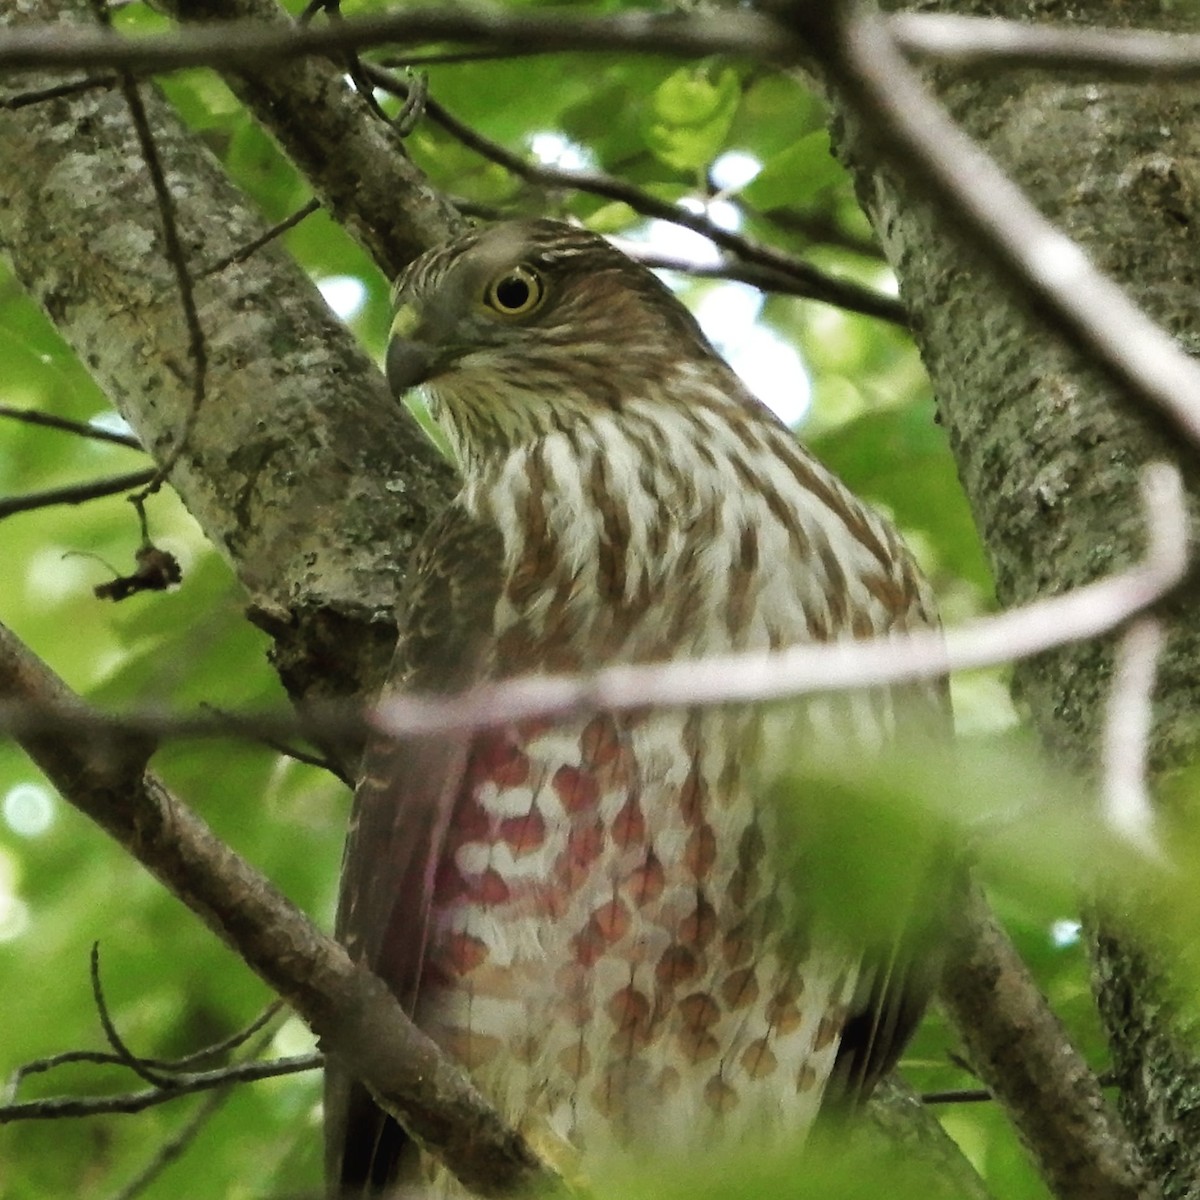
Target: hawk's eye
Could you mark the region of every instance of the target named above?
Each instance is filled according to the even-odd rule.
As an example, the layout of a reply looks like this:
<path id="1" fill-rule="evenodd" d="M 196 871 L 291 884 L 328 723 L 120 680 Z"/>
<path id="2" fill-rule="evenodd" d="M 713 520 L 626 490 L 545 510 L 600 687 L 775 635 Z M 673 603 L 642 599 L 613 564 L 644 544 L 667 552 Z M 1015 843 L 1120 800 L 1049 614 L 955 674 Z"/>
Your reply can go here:
<path id="1" fill-rule="evenodd" d="M 538 273 L 528 266 L 516 266 L 505 271 L 490 282 L 485 289 L 484 300 L 488 307 L 502 315 L 512 317 L 525 315 L 535 310 L 542 302 L 544 295 L 544 286 Z"/>

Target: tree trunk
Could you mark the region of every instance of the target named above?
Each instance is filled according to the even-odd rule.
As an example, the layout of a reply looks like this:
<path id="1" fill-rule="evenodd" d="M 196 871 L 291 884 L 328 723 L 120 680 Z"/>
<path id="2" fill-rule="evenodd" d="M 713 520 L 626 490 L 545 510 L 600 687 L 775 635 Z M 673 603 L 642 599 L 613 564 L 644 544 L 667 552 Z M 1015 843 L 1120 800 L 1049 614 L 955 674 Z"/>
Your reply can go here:
<path id="1" fill-rule="evenodd" d="M 1157 458 L 1178 463 L 1196 497 L 1195 455 L 1156 415 L 1134 406 L 1042 322 L 1011 299 L 973 250 L 878 163 L 852 114 L 840 114 L 841 150 L 897 274 L 962 479 L 990 556 L 1000 602 L 1006 606 L 1068 589 L 1124 566 L 1138 556 L 1146 540 L 1136 494 L 1139 469 Z M 1200 293 L 1196 288 L 1200 222 L 1200 93 L 1191 85 L 1110 85 L 1023 71 L 976 76 L 943 70 L 930 78 L 951 114 L 1023 185 L 1040 208 L 1132 293 L 1151 315 L 1190 347 L 1200 341 Z M 1122 1114 L 1167 1197 L 1189 1196 L 1200 1177 L 1200 1068 L 1155 955 L 1108 915 L 1094 939 L 1096 993 L 1112 1046 Z M 1112 664 L 1112 641 L 1089 643 L 1037 659 L 1017 670 L 1016 687 L 1052 753 L 1092 775 Z M 1194 752 L 1200 696 L 1200 628 L 1190 595 L 1169 604 L 1170 638 L 1161 660 L 1152 759 L 1161 770 Z M 887 5 L 965 14 L 1157 28 L 1179 27 L 1167 1 L 1040 0 Z"/>
<path id="2" fill-rule="evenodd" d="M 409 415 L 390 396 L 380 372 L 331 313 L 315 287 L 279 246 L 272 245 L 195 283 L 196 301 L 207 347 L 207 387 L 193 430 L 169 479 L 211 540 L 232 563 L 249 595 L 252 614 L 276 638 L 276 664 L 293 695 L 351 695 L 371 683 L 394 643 L 392 611 L 401 571 L 414 541 L 450 493 L 451 474 Z M 126 102 L 119 89 L 102 88 L 5 112 L 0 120 L 0 161 L 22 165 L 0 176 L 0 240 L 18 276 L 160 462 L 182 433 L 192 404 L 194 365 L 175 274 L 163 250 L 163 225 Z M 265 224 L 150 83 L 139 86 L 171 191 L 182 242 L 194 276 L 264 233 Z M 88 0 L 23 0 L 6 8 L 0 21 L 92 22 Z"/>

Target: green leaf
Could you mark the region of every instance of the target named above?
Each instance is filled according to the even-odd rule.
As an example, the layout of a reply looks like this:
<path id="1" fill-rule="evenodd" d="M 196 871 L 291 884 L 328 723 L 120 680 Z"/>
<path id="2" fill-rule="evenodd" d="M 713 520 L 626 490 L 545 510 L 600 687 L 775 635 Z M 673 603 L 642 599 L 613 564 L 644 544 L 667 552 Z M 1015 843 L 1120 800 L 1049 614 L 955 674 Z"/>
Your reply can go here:
<path id="1" fill-rule="evenodd" d="M 812 205 L 823 193 L 845 181 L 845 172 L 832 154 L 828 133 L 821 128 L 799 138 L 787 148 L 766 161 L 761 172 L 748 184 L 743 193 L 747 201 L 760 211 L 769 212 L 775 209 L 804 207 Z"/>
<path id="2" fill-rule="evenodd" d="M 699 171 L 709 164 L 725 143 L 741 96 L 739 75 L 731 68 L 722 69 L 715 77 L 705 68 L 684 67 L 673 73 L 655 90 L 646 129 L 646 143 L 657 158 L 674 169 L 683 172 Z"/>

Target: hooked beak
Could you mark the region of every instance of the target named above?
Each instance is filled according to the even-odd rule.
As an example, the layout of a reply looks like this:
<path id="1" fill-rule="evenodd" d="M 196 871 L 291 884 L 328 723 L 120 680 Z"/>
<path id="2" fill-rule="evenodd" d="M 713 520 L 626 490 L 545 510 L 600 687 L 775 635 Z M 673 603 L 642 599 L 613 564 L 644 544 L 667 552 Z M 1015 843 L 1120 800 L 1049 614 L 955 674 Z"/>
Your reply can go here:
<path id="1" fill-rule="evenodd" d="M 388 346 L 386 354 L 386 377 L 395 396 L 399 398 L 412 388 L 427 381 L 436 373 L 440 365 L 436 348 L 425 343 L 393 337 Z"/>
<path id="2" fill-rule="evenodd" d="M 422 336 L 426 331 L 421 328 L 421 315 L 414 304 L 400 304 L 393 321 L 385 361 L 386 377 L 395 396 L 400 397 L 409 390 L 433 378 L 447 365 L 452 356 L 443 348 L 432 343 Z"/>

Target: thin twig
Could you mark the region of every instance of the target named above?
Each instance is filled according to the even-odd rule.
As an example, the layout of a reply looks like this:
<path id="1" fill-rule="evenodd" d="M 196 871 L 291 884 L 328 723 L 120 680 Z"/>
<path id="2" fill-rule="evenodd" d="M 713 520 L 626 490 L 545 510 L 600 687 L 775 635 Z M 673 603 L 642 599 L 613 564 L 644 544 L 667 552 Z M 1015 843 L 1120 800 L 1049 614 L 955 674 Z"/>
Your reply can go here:
<path id="1" fill-rule="evenodd" d="M 11 419 L 19 422 L 63 431 L 94 440 L 107 442 L 138 450 L 145 449 L 136 435 L 107 429 L 89 422 L 78 421 L 35 409 L 22 408 L 0 403 L 0 418 Z"/>
<path id="2" fill-rule="evenodd" d="M 119 85 L 127 106 L 155 197 L 163 232 L 165 253 L 174 273 L 189 340 L 189 353 L 193 367 L 191 403 L 183 425 L 156 474 L 147 485 L 143 495 L 155 493 L 166 480 L 186 447 L 205 398 L 207 367 L 207 344 L 197 308 L 186 254 L 179 234 L 174 203 L 147 113 L 134 75 L 127 70 L 119 74 Z M 101 0 L 92 0 L 105 29 L 109 28 L 109 12 Z"/>
<path id="3" fill-rule="evenodd" d="M 120 1063 L 144 1080 L 160 1090 L 171 1090 L 174 1086 L 172 1077 L 161 1074 L 151 1069 L 136 1055 L 132 1052 L 121 1037 L 109 1012 L 101 981 L 100 968 L 99 942 L 93 942 L 90 955 L 90 976 L 94 1001 L 106 1039 Z"/>
<path id="4" fill-rule="evenodd" d="M 124 1186 L 112 1196 L 110 1200 L 133 1200 L 144 1192 L 183 1152 L 197 1137 L 201 1130 L 234 1094 L 234 1082 L 215 1087 L 180 1129 L 162 1143 L 141 1170 Z"/>
<path id="5" fill-rule="evenodd" d="M 101 75 L 7 96 L 0 96 L 0 110 L 14 111 L 33 105 L 64 97 L 101 89 L 109 89 L 117 82 L 113 75 Z"/>
<path id="6" fill-rule="evenodd" d="M 920 1093 L 921 1102 L 928 1105 L 991 1102 L 995 1098 L 989 1090 L 981 1088 L 964 1088 Z"/>
<path id="7" fill-rule="evenodd" d="M 599 172 L 567 170 L 529 161 L 477 132 L 431 98 L 425 100 L 426 115 L 462 144 L 529 183 L 542 187 L 574 190 L 619 201 L 644 216 L 667 221 L 698 233 L 752 268 L 758 268 L 777 281 L 775 290 L 786 290 L 777 284 L 784 279 L 790 281 L 789 293 L 904 325 L 907 319 L 900 301 L 849 280 L 829 275 L 806 262 L 718 225 L 705 212 L 695 212 L 655 196 L 623 179 Z M 375 85 L 407 98 L 410 85 L 383 69 L 366 64 L 365 71 Z"/>
<path id="8" fill-rule="evenodd" d="M 1153 722 L 1153 695 L 1159 655 L 1166 640 L 1160 623 L 1151 618 L 1143 618 L 1132 624 L 1123 637 L 1117 650 L 1103 736 L 1101 789 L 1104 819 L 1114 832 L 1154 858 L 1162 859 L 1162 850 L 1155 832 L 1155 815 L 1147 784 L 1147 757 Z"/>
<path id="9" fill-rule="evenodd" d="M 221 259 L 198 270 L 194 275 L 197 280 L 219 273 L 234 264 L 245 261 L 260 249 L 299 224 L 309 216 L 319 211 L 322 206 L 319 198 L 313 197 L 294 213 L 273 226 L 260 236 Z"/>
<path id="10" fill-rule="evenodd" d="M 687 661 L 610 667 L 585 675 L 523 677 L 485 685 L 452 697 L 403 694 L 383 699 L 369 717 L 340 705 L 310 705 L 304 722 L 293 714 L 263 713 L 239 717 L 236 730 L 251 739 L 304 737 L 316 722 L 325 734 L 362 735 L 364 722 L 395 737 L 488 726 L 539 717 L 656 707 L 694 707 L 771 700 L 909 682 L 1022 659 L 1107 633 L 1155 604 L 1183 578 L 1187 567 L 1188 524 L 1180 476 L 1172 466 L 1156 463 L 1142 472 L 1142 495 L 1147 525 L 1147 549 L 1142 560 L 1123 571 L 1069 591 L 938 633 L 910 633 L 895 637 L 800 645 L 776 652 L 727 655 Z M 143 738 L 229 736 L 235 729 L 228 716 L 140 712 L 109 716 L 90 710 L 57 711 L 53 706 L 0 703 L 0 728 L 22 737 L 59 733 L 138 736 Z"/>
<path id="11" fill-rule="evenodd" d="M 331 760 L 314 752 L 302 750 L 290 741 L 270 736 L 265 736 L 258 739 L 261 745 L 297 762 L 329 771 L 335 774 L 337 773 Z M 241 719 L 237 714 L 207 703 L 201 705 L 202 710 L 211 713 L 218 718 L 227 722 L 231 732 L 237 737 Z"/>
<path id="12" fill-rule="evenodd" d="M 153 468 L 121 475 L 108 477 L 80 484 L 68 485 L 13 497 L 0 498 L 0 520 L 19 513 L 61 505 L 76 505 L 140 487 L 150 483 L 156 476 L 157 470 Z"/>
<path id="13" fill-rule="evenodd" d="M 162 1144 L 137 1175 L 113 1196 L 111 1200 L 134 1200 L 194 1141 L 205 1124 L 214 1116 L 233 1094 L 240 1080 L 231 1080 L 216 1087 L 179 1130 Z M 276 1001 L 249 1028 L 237 1036 L 244 1040 L 251 1032 L 260 1030 L 281 1008 L 281 1004 Z M 274 1031 L 268 1031 L 250 1050 L 248 1059 L 253 1062 L 268 1048 L 274 1036 Z"/>
<path id="14" fill-rule="evenodd" d="M 185 1096 L 234 1083 L 243 1083 L 316 1069 L 323 1065 L 323 1055 L 316 1053 L 274 1059 L 267 1062 L 247 1062 L 174 1077 L 168 1086 L 158 1086 L 136 1092 L 87 1097 L 65 1096 L 13 1103 L 0 1107 L 0 1125 L 18 1121 L 75 1118 L 107 1114 L 140 1112 Z"/>
<path id="15" fill-rule="evenodd" d="M 269 1022 L 282 1009 L 282 1002 L 275 1000 L 247 1026 L 229 1037 L 193 1053 L 176 1059 L 140 1058 L 141 1063 L 157 1070 L 179 1073 L 232 1052 L 243 1044 Z M 3 1101 L 8 1104 L 14 1100 L 24 1080 L 34 1075 L 46 1073 L 61 1066 L 82 1063 L 102 1065 L 125 1065 L 125 1056 L 109 1051 L 72 1050 L 24 1063 L 13 1071 L 3 1091 Z"/>
<path id="16" fill-rule="evenodd" d="M 444 698 L 398 696 L 381 700 L 374 717 L 380 730 L 399 735 L 491 724 L 542 716 L 654 706 L 692 706 L 779 699 L 817 692 L 846 690 L 941 676 L 950 672 L 1015 661 L 1110 631 L 1152 605 L 1181 580 L 1187 568 L 1188 522 L 1179 472 L 1164 463 L 1145 468 L 1141 487 L 1149 541 L 1144 559 L 1126 570 L 1072 590 L 944 631 L 911 633 L 901 637 L 800 645 L 776 652 L 720 656 L 697 660 L 604 668 L 588 676 L 530 677 L 483 686 L 461 696 Z"/>
<path id="17" fill-rule="evenodd" d="M 641 244 L 622 239 L 614 239 L 619 248 L 630 257 L 650 268 L 680 272 L 695 277 L 745 283 L 767 292 L 811 298 L 811 290 L 791 276 L 781 271 L 725 258 L 716 264 L 698 262 L 683 257 L 660 254 Z"/>

